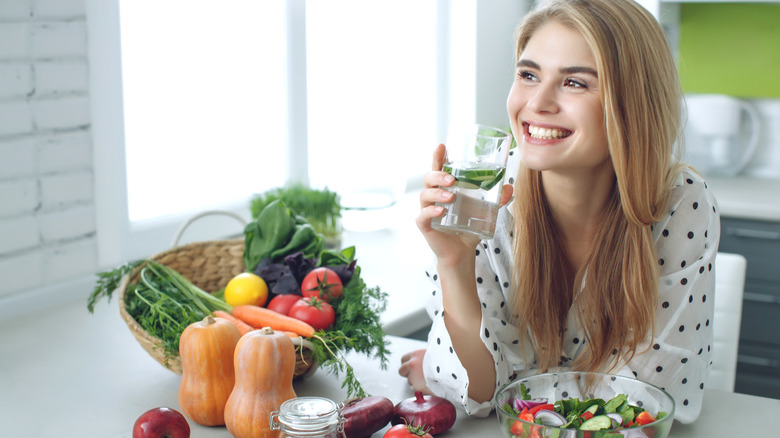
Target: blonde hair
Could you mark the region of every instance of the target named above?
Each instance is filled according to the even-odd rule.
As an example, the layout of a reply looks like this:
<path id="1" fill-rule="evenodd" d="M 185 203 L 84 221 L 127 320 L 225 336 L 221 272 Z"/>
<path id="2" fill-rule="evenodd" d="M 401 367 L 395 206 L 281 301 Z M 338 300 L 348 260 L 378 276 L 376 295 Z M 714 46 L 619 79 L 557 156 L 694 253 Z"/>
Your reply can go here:
<path id="1" fill-rule="evenodd" d="M 670 191 L 678 174 L 681 132 L 681 90 L 673 57 L 661 28 L 650 13 L 631 0 L 552 0 L 527 15 L 516 32 L 518 58 L 536 30 L 552 19 L 576 31 L 583 36 L 595 56 L 609 152 L 616 179 L 603 219 L 582 268 L 577 271 L 569 263 L 542 191 L 540 172 L 522 167 L 515 184 L 515 245 L 513 314 L 524 338 L 535 346 L 537 366 L 542 370 L 558 366 L 563 349 L 568 312 L 572 309 L 585 334 L 583 352 L 573 361 L 572 368 L 591 371 L 609 371 L 622 360 L 630 360 L 641 343 L 653 335 L 659 272 L 650 227 L 664 215 Z"/>

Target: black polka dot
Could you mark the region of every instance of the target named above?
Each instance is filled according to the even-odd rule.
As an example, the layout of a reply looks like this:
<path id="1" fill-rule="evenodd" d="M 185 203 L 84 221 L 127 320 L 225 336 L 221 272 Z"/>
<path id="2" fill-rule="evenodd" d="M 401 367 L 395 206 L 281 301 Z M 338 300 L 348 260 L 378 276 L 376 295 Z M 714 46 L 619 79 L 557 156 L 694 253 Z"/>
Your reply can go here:
<path id="1" fill-rule="evenodd" d="M 670 304 L 668 303 L 670 302 L 666 301 L 662 303 L 662 307 L 664 308 L 668 308 Z"/>
<path id="2" fill-rule="evenodd" d="M 654 344 L 652 348 L 657 351 L 658 350 L 660 350 L 660 345 L 656 343 L 657 344 Z"/>
<path id="3" fill-rule="evenodd" d="M 508 282 L 504 282 L 503 285 L 503 287 L 507 288 L 509 287 L 509 283 Z"/>
<path id="4" fill-rule="evenodd" d="M 663 367 L 661 366 L 657 366 L 656 368 L 656 372 L 660 372 L 659 373 L 663 371 Z"/>
<path id="5" fill-rule="evenodd" d="M 708 319 L 705 321 L 705 325 L 708 326 L 710 325 L 710 320 Z"/>
<path id="6" fill-rule="evenodd" d="M 441 343 L 441 338 L 437 338 L 437 344 L 440 345 Z"/>
<path id="7" fill-rule="evenodd" d="M 436 372 L 439 373 L 440 373 L 440 367 L 438 366 L 436 366 Z"/>
<path id="8" fill-rule="evenodd" d="M 681 278 L 680 284 L 682 285 L 686 285 L 688 281 L 687 278 L 683 278 L 682 280 Z"/>
<path id="9" fill-rule="evenodd" d="M 683 332 L 685 328 L 684 325 L 680 325 L 682 326 L 679 326 L 679 331 L 682 332 Z"/>
<path id="10" fill-rule="evenodd" d="M 692 206 L 694 210 L 698 209 L 699 204 L 697 203 L 699 202 L 694 202 L 692 205 Z"/>
<path id="11" fill-rule="evenodd" d="M 682 364 L 684 364 L 688 362 L 688 358 L 682 358 L 681 361 Z"/>
<path id="12" fill-rule="evenodd" d="M 438 278 L 438 274 L 434 274 L 433 276 L 433 280 L 436 281 Z"/>
<path id="13" fill-rule="evenodd" d="M 490 336 L 489 330 L 486 327 L 484 330 L 484 334 L 486 338 L 489 338 Z"/>
<path id="14" fill-rule="evenodd" d="M 454 354 L 454 351 L 453 347 L 450 346 L 449 348 L 449 352 L 452 354 Z"/>
<path id="15" fill-rule="evenodd" d="M 707 297 L 706 294 L 702 296 L 702 302 L 706 302 Z"/>
<path id="16" fill-rule="evenodd" d="M 568 397 L 568 393 L 567 391 L 563 391 L 561 395 L 563 398 L 567 398 Z"/>
<path id="17" fill-rule="evenodd" d="M 687 236 L 689 239 L 693 239 L 694 237 L 694 233 L 691 231 L 690 230 L 687 234 Z"/>
<path id="18" fill-rule="evenodd" d="M 690 178 L 687 178 L 686 181 L 689 184 L 693 184 L 694 181 Z"/>
<path id="19" fill-rule="evenodd" d="M 684 407 L 685 406 L 688 406 L 689 402 L 688 398 L 687 400 L 686 398 L 683 402 Z"/>
<path id="20" fill-rule="evenodd" d="M 480 255 L 480 251 L 478 248 L 476 251 L 476 256 L 479 256 Z"/>
<path id="21" fill-rule="evenodd" d="M 498 351 L 498 347 L 497 343 L 493 343 L 493 349 L 494 351 Z"/>
<path id="22" fill-rule="evenodd" d="M 699 323 L 696 325 L 696 329 L 697 331 L 700 330 L 701 324 Z"/>
<path id="23" fill-rule="evenodd" d="M 665 262 L 663 258 L 662 258 L 658 260 L 658 264 L 662 266 L 666 263 Z"/>
<path id="24" fill-rule="evenodd" d="M 694 296 L 690 295 L 688 300 L 690 304 L 691 303 L 693 302 L 693 297 Z"/>
<path id="25" fill-rule="evenodd" d="M 683 384 L 687 384 L 688 379 L 687 378 L 683 378 L 681 382 Z"/>
<path id="26" fill-rule="evenodd" d="M 572 340 L 574 344 L 579 344 L 580 340 L 577 338 L 573 338 L 573 340 Z"/>
<path id="27" fill-rule="evenodd" d="M 501 252 L 500 248 L 495 248 L 494 251 L 495 254 L 499 254 Z"/>
<path id="28" fill-rule="evenodd" d="M 457 375 L 453 373 L 451 375 L 453 379 L 457 380 Z"/>
<path id="29" fill-rule="evenodd" d="M 703 390 L 704 388 L 704 383 L 700 383 L 699 387 Z"/>
<path id="30" fill-rule="evenodd" d="M 641 401 L 637 401 L 637 405 L 638 407 L 642 407 L 643 406 L 643 402 Z"/>
<path id="31" fill-rule="evenodd" d="M 668 237 L 669 235 L 669 231 L 668 229 L 664 229 L 662 233 L 662 234 L 664 237 Z"/>
<path id="32" fill-rule="evenodd" d="M 478 284 L 482 284 L 483 282 L 483 281 L 482 277 L 477 277 L 477 279 L 476 280 Z"/>
<path id="33" fill-rule="evenodd" d="M 686 266 L 687 262 L 683 260 L 681 263 L 681 268 L 684 268 Z"/>
<path id="34" fill-rule="evenodd" d="M 699 272 L 700 274 L 704 272 L 705 269 L 704 266 L 701 266 L 699 270 Z"/>

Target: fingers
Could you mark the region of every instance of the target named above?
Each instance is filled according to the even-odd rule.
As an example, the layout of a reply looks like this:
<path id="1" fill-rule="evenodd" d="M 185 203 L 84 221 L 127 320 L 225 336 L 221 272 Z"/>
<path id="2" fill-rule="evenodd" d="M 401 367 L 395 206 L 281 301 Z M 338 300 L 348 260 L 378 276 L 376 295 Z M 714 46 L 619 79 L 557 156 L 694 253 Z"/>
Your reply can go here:
<path id="1" fill-rule="evenodd" d="M 513 194 L 513 186 L 508 184 L 507 184 L 503 186 L 499 206 L 503 206 L 508 203 L 511 199 Z"/>
<path id="2" fill-rule="evenodd" d="M 433 155 L 432 170 L 435 171 L 441 171 L 443 165 L 446 161 L 446 148 L 444 144 L 438 144 L 434 151 Z"/>

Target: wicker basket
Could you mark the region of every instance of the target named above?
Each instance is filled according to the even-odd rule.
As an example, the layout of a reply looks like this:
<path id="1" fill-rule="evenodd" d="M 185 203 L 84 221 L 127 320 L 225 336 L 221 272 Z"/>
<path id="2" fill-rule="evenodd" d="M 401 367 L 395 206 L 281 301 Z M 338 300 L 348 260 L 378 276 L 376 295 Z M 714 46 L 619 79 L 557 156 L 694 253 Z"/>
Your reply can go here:
<path id="1" fill-rule="evenodd" d="M 222 289 L 236 275 L 244 271 L 243 258 L 244 238 L 227 240 L 199 242 L 176 247 L 148 258 L 167 266 L 177 271 L 201 289 L 212 292 Z M 140 266 L 123 278 L 119 288 L 119 302 L 120 314 L 134 336 L 145 351 L 162 365 L 178 374 L 182 373 L 181 364 L 178 356 L 166 361 L 162 349 L 158 347 L 161 343 L 160 339 L 152 336 L 143 329 L 127 311 L 125 307 L 125 293 L 129 284 L 137 283 Z M 297 355 L 295 377 L 310 375 L 318 366 L 312 359 L 312 345 L 308 340 L 301 338 L 293 338 Z"/>

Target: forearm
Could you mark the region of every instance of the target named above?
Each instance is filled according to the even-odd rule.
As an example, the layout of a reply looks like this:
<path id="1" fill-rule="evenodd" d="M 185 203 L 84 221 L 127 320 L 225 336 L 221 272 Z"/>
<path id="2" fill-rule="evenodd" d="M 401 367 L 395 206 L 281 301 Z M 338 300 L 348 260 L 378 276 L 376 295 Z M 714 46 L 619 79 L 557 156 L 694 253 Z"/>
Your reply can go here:
<path id="1" fill-rule="evenodd" d="M 492 356 L 484 344 L 480 336 L 480 332 L 482 317 L 481 305 L 476 288 L 476 278 L 474 266 L 475 258 L 469 258 L 454 266 L 438 266 L 442 290 L 442 301 L 444 312 L 443 319 L 452 342 L 452 346 L 466 371 L 469 379 L 469 397 L 475 401 L 482 402 L 490 400 L 493 396 L 496 383 L 496 374 Z"/>

